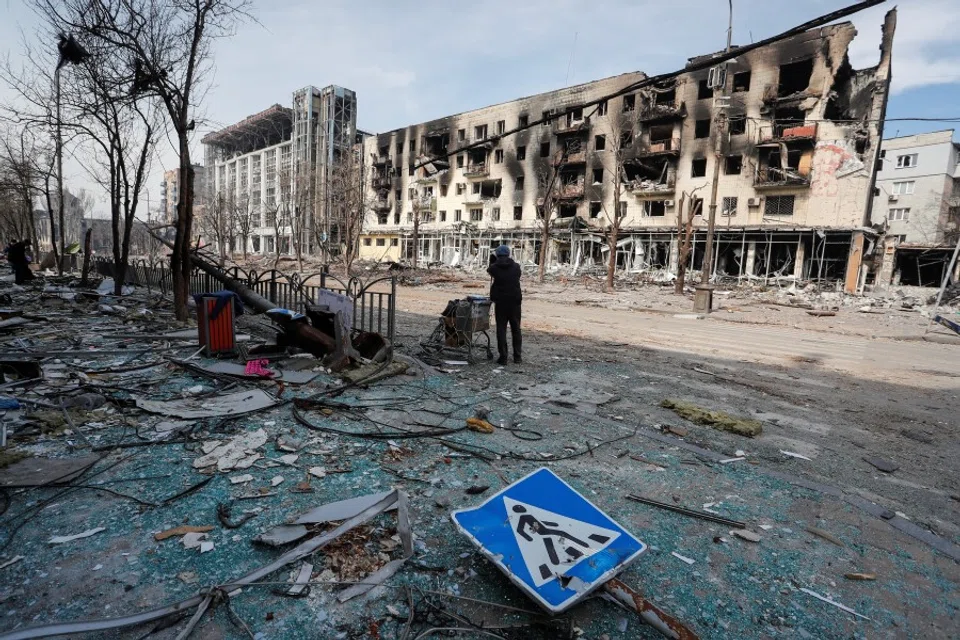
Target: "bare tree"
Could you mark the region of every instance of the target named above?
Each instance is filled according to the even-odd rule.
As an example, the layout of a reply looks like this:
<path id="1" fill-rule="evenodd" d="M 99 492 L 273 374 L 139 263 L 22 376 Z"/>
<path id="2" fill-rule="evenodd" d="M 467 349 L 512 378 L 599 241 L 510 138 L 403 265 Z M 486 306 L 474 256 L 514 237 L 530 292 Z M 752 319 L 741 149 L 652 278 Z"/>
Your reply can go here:
<path id="1" fill-rule="evenodd" d="M 323 190 L 328 206 L 329 225 L 332 235 L 336 240 L 343 265 L 348 277 L 359 252 L 359 239 L 369 207 L 364 190 L 362 170 L 358 151 L 347 154 L 339 163 L 329 167 L 325 185 Z M 315 224 L 314 236 L 319 246 L 321 229 Z"/>
<path id="2" fill-rule="evenodd" d="M 201 231 L 217 244 L 219 263 L 221 267 L 226 263 L 227 250 L 232 250 L 232 244 L 235 238 L 235 217 L 230 205 L 222 193 L 218 192 L 211 203 L 205 207 L 198 220 Z"/>
<path id="3" fill-rule="evenodd" d="M 232 194 L 224 198 L 223 193 L 218 193 L 216 197 L 222 201 L 227 212 L 231 218 L 230 226 L 233 233 L 238 237 L 244 261 L 248 256 L 248 240 L 259 220 L 261 202 L 253 203 L 245 193 L 238 198 Z"/>
<path id="4" fill-rule="evenodd" d="M 678 241 L 678 252 L 677 275 L 675 282 L 675 294 L 683 294 L 688 261 L 692 250 L 692 241 L 694 233 L 694 227 L 693 222 L 695 217 L 702 214 L 703 203 L 702 198 L 695 198 L 694 194 L 706 185 L 702 185 L 688 192 L 683 191 L 677 205 L 678 217 L 677 237 Z M 687 217 L 685 221 L 683 216 L 684 206 L 687 210 Z"/>
<path id="5" fill-rule="evenodd" d="M 34 200 L 44 193 L 45 177 L 44 158 L 49 158 L 49 150 L 37 140 L 29 129 L 23 128 L 17 132 L 11 132 L 0 139 L 0 236 L 5 241 L 31 240 L 36 250 L 40 249 L 34 215 Z M 55 233 L 56 226 L 50 207 L 49 221 L 51 234 Z"/>
<path id="6" fill-rule="evenodd" d="M 609 253 L 608 259 L 605 288 L 608 293 L 613 291 L 616 266 L 618 242 L 622 223 L 626 215 L 626 208 L 621 202 L 623 187 L 626 177 L 624 170 L 625 156 L 634 143 L 634 121 L 626 112 L 618 115 L 609 117 L 605 133 L 606 149 L 594 153 L 594 162 L 603 167 L 605 180 L 598 187 L 594 186 L 594 194 L 600 202 L 606 222 L 605 234 Z M 606 188 L 605 182 L 610 185 L 609 198 Z"/>
<path id="7" fill-rule="evenodd" d="M 541 194 L 537 201 L 536 214 L 540 224 L 541 243 L 539 257 L 538 282 L 544 283 L 547 258 L 549 254 L 549 244 L 552 234 L 553 221 L 558 205 L 564 194 L 563 186 L 560 180 L 560 173 L 567 163 L 567 151 L 565 146 L 554 152 L 545 166 L 541 166 L 537 168 L 538 188 L 538 194 Z"/>
<path id="8" fill-rule="evenodd" d="M 193 221 L 194 174 L 190 152 L 190 136 L 195 127 L 197 93 L 209 64 L 211 44 L 214 38 L 231 35 L 237 23 L 247 17 L 248 0 L 32 0 L 43 15 L 62 32 L 75 34 L 87 47 L 100 43 L 133 66 L 133 94 L 155 96 L 160 100 L 177 138 L 181 191 L 177 207 L 176 234 L 171 262 L 175 314 L 178 320 L 187 320 L 190 271 L 190 243 Z"/>

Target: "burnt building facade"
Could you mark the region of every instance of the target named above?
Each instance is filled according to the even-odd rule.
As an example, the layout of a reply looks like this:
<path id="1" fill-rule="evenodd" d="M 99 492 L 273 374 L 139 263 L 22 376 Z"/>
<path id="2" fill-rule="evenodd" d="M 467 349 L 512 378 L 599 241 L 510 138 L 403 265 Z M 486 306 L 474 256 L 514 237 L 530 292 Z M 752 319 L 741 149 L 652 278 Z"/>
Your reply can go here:
<path id="1" fill-rule="evenodd" d="M 608 262 L 605 232 L 616 215 L 622 220 L 617 242 L 617 266 L 626 271 L 665 274 L 676 271 L 682 226 L 692 223 L 690 268 L 701 269 L 709 208 L 716 205 L 716 249 L 712 269 L 719 279 L 785 278 L 835 280 L 854 290 L 868 280 L 877 234 L 869 224 L 890 78 L 895 13 L 889 13 L 883 26 L 879 65 L 862 71 L 852 68 L 846 51 L 857 33 L 850 22 L 807 31 L 710 67 L 708 55 L 689 59 L 688 71 L 670 80 L 625 92 L 647 76 L 636 72 L 471 111 L 373 136 L 364 142 L 368 210 L 360 255 L 372 259 L 410 259 L 416 251 L 420 261 L 470 266 L 485 264 L 491 249 L 501 243 L 511 244 L 522 262 L 538 261 L 541 238 L 539 215 L 550 215 L 554 222 L 547 253 L 549 267 L 588 271 Z M 712 187 L 717 164 L 716 200 Z M 587 104 L 620 92 L 597 105 Z M 544 200 L 555 205 L 543 213 Z"/>

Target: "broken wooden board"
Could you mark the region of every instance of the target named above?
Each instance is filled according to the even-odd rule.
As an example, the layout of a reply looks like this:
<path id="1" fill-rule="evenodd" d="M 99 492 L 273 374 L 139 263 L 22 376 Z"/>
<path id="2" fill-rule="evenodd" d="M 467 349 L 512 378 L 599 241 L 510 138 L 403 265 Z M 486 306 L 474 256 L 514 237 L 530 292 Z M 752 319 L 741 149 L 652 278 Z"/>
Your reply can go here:
<path id="1" fill-rule="evenodd" d="M 276 399 L 260 389 L 256 389 L 210 398 L 192 398 L 164 401 L 147 400 L 141 397 L 135 397 L 136 406 L 148 412 L 171 417 L 186 419 L 192 419 L 223 416 L 238 415 L 261 410 L 278 404 Z"/>

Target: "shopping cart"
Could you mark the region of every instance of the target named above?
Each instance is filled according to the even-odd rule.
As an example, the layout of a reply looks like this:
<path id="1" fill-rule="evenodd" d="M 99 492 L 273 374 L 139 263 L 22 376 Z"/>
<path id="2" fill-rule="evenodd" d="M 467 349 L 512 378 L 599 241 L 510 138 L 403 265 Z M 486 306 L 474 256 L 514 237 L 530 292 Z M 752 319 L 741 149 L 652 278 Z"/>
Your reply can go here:
<path id="1" fill-rule="evenodd" d="M 441 314 L 437 325 L 429 337 L 420 343 L 423 354 L 433 359 L 439 359 L 445 354 L 452 356 L 459 355 L 472 365 L 478 361 L 478 352 L 484 351 L 488 360 L 494 358 L 489 334 L 491 302 L 489 298 L 480 296 L 469 296 L 465 299 L 450 300 Z"/>

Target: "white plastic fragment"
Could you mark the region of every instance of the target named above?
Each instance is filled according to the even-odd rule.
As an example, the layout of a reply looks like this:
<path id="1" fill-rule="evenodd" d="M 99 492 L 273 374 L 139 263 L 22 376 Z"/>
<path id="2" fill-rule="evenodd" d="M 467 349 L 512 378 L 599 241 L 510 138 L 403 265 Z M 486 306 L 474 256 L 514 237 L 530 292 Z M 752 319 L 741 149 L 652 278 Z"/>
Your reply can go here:
<path id="1" fill-rule="evenodd" d="M 676 552 L 671 552 L 671 555 L 684 562 L 689 565 L 695 564 L 695 560 L 681 555 Z"/>
<path id="2" fill-rule="evenodd" d="M 92 571 L 98 571 L 102 569 L 104 565 L 100 564 L 96 564 L 92 569 Z"/>
<path id="3" fill-rule="evenodd" d="M 746 458 L 742 456 L 738 457 L 721 460 L 718 462 L 721 464 L 727 464 L 739 461 L 745 460 Z"/>
<path id="4" fill-rule="evenodd" d="M 798 453 L 782 450 L 780 450 L 780 453 L 786 456 L 804 460 L 808 461 L 812 461 L 812 459 L 808 457 Z"/>
<path id="5" fill-rule="evenodd" d="M 851 614 L 864 619 L 870 621 L 871 619 L 825 596 L 823 596 L 813 591 L 806 588 L 800 588 L 801 591 Z"/>
<path id="6" fill-rule="evenodd" d="M 214 549 L 214 543 L 211 541 L 201 541 L 199 547 L 200 552 L 201 554 L 205 553 Z"/>
<path id="7" fill-rule="evenodd" d="M 73 541 L 79 539 L 86 538 L 106 530 L 105 527 L 96 527 L 98 528 L 91 529 L 78 534 L 66 536 L 53 536 L 48 542 L 48 544 L 60 544 Z"/>
<path id="8" fill-rule="evenodd" d="M 760 541 L 761 537 L 757 534 L 751 531 L 744 529 L 735 529 L 730 531 L 730 534 L 745 540 L 756 543 Z"/>
<path id="9" fill-rule="evenodd" d="M 181 536 L 181 542 L 185 549 L 190 549 L 199 548 L 201 544 L 207 537 L 207 533 L 189 532 Z"/>
<path id="10" fill-rule="evenodd" d="M 326 472 L 325 467 L 319 466 L 315 466 L 317 467 L 312 467 L 308 470 L 309 474 L 318 478 L 323 478 L 326 476 Z"/>
<path id="11" fill-rule="evenodd" d="M 275 487 L 279 485 L 284 482 L 284 477 L 282 476 L 275 476 L 271 481 L 271 487 Z"/>
<path id="12" fill-rule="evenodd" d="M 280 457 L 279 459 L 283 464 L 291 465 L 295 463 L 300 456 L 297 454 L 288 454 Z"/>
<path id="13" fill-rule="evenodd" d="M 232 484 L 238 484 L 250 482 L 255 478 L 250 474 L 241 474 L 243 475 L 229 477 L 229 479 Z"/>

